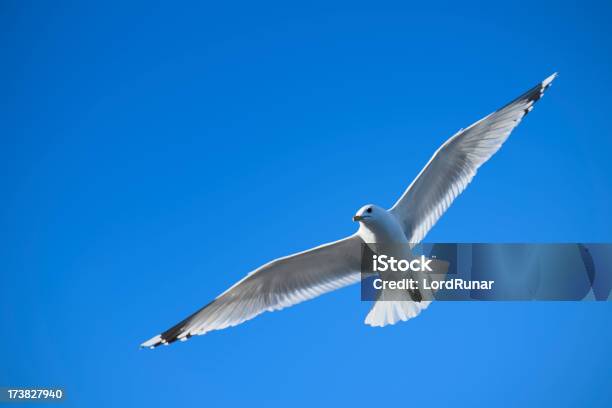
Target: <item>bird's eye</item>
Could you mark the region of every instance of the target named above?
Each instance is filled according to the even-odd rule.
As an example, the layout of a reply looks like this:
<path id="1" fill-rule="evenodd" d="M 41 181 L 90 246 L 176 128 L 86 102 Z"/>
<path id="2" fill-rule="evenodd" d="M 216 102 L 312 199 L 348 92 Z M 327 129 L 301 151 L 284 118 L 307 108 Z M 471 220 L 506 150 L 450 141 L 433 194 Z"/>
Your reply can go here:
<path id="1" fill-rule="evenodd" d="M 371 207 L 366 210 L 367 213 L 371 213 L 372 212 L 372 208 Z"/>

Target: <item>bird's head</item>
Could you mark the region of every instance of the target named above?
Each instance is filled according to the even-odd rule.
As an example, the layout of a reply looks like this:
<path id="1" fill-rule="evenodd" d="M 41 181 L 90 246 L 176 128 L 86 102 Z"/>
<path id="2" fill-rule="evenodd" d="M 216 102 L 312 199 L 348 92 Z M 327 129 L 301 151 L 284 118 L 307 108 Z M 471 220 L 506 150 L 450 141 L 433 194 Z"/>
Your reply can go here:
<path id="1" fill-rule="evenodd" d="M 386 215 L 386 211 L 380 207 L 372 204 L 368 204 L 360 208 L 357 212 L 353 217 L 353 221 L 356 221 L 368 224 L 374 222 L 382 217 Z"/>

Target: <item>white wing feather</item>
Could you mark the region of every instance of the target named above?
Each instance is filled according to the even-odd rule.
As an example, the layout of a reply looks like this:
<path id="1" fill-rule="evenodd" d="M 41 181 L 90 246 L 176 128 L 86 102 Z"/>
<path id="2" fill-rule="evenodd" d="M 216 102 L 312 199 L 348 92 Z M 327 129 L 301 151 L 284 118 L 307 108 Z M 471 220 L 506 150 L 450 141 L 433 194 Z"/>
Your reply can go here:
<path id="1" fill-rule="evenodd" d="M 406 237 L 412 245 L 419 243 L 456 198 L 466 187 L 475 175 L 479 167 L 498 151 L 513 130 L 541 97 L 556 76 L 556 72 L 539 84 L 509 104 L 454 135 L 441 146 L 401 197 L 389 211 L 401 221 Z"/>
<path id="2" fill-rule="evenodd" d="M 313 298 L 325 293 L 359 281 L 362 244 L 361 238 L 356 234 L 347 238 L 292 255 L 274 260 L 253 271 L 202 309 L 166 331 L 144 342 L 141 346 L 153 348 L 162 344 L 168 344 L 178 340 L 186 340 L 192 336 L 237 325 L 251 319 L 264 312 L 278 310 Z"/>

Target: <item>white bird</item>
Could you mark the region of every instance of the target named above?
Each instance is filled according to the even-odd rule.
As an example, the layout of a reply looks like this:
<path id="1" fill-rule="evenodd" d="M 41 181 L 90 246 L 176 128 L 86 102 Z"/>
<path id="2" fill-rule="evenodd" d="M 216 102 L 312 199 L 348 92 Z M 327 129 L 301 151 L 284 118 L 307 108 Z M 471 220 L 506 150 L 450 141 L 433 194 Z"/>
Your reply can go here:
<path id="1" fill-rule="evenodd" d="M 177 340 L 185 341 L 192 336 L 237 325 L 251 319 L 264 312 L 279 310 L 313 298 L 325 293 L 360 281 L 361 255 L 362 244 L 406 243 L 412 245 L 419 243 L 460 193 L 467 187 L 481 165 L 497 152 L 513 130 L 533 107 L 556 77 L 555 73 L 507 105 L 452 136 L 441 146 L 391 209 L 387 210 L 375 205 L 366 205 L 359 209 L 352 220 L 360 222 L 358 231 L 349 237 L 305 251 L 274 260 L 254 270 L 207 305 L 171 328 L 145 342 L 140 346 L 154 348 L 162 344 L 167 345 Z M 429 305 L 430 301 L 385 301 L 378 299 L 364 321 L 370 326 L 383 326 L 413 318 Z"/>

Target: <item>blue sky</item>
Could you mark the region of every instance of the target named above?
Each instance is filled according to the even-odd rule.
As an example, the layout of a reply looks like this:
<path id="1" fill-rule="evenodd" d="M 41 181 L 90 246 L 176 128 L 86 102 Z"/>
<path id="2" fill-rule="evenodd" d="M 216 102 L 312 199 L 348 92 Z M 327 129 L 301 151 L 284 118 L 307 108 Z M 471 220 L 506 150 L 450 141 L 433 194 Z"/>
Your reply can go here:
<path id="1" fill-rule="evenodd" d="M 608 303 L 469 303 L 439 302 L 414 321 L 381 330 L 362 325 L 369 305 L 360 301 L 357 285 L 278 313 L 266 314 L 241 326 L 154 351 L 138 350 L 139 343 L 194 311 L 262 262 L 353 233 L 352 214 L 366 202 L 389 207 L 447 137 L 497 108 L 557 70 L 560 74 L 553 87 L 426 238 L 431 242 L 612 242 L 612 174 L 610 121 L 612 5 L 608 2 L 526 2 L 521 5 L 423 2 L 306 4 L 268 3 L 120 3 L 105 5 L 4 1 L 0 7 L 1 85 L 0 214 L 0 324 L 0 386 L 64 385 L 70 406 L 299 406 L 326 405 L 361 406 L 469 404 L 473 406 L 609 406 L 612 395 L 612 309 Z"/>

